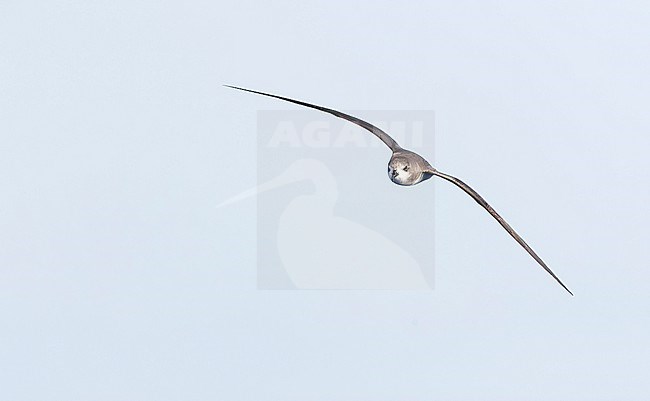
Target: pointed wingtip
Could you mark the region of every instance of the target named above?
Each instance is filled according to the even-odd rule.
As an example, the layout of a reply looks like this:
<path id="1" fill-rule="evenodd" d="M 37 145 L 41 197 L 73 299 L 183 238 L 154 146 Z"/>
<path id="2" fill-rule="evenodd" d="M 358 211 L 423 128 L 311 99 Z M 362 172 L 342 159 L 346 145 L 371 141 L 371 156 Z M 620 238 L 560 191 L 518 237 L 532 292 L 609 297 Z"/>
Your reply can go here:
<path id="1" fill-rule="evenodd" d="M 551 271 L 550 270 L 545 264 L 542 264 L 542 267 L 544 267 L 546 271 L 547 270 L 560 286 L 566 290 L 571 296 L 574 296 L 573 292 Z"/>
<path id="2" fill-rule="evenodd" d="M 573 292 L 566 287 L 562 282 L 558 280 L 558 281 L 563 288 L 572 296 L 574 296 Z"/>

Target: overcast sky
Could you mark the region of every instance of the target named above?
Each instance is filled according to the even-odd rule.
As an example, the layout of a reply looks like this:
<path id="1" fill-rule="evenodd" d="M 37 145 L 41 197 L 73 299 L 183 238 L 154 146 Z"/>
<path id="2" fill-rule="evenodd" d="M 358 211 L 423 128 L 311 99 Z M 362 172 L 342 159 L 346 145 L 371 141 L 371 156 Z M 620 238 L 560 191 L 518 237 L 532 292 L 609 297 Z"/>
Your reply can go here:
<path id="1" fill-rule="evenodd" d="M 0 390 L 6 400 L 522 400 L 647 400 L 650 395 L 650 291 L 650 186 L 650 77 L 650 7 L 644 2 L 533 2 L 437 1 L 419 5 L 390 2 L 171 2 L 60 2 L 4 1 L 0 6 Z M 260 244 L 293 256 L 279 217 L 314 189 L 303 182 L 220 208 L 215 205 L 254 186 L 273 175 L 260 162 L 274 157 L 258 146 L 263 124 L 258 124 L 259 110 L 301 110 L 298 106 L 225 88 L 221 84 L 239 85 L 359 113 L 375 122 L 378 110 L 435 112 L 435 141 L 421 150 L 441 170 L 462 178 L 480 192 L 529 242 L 576 295 L 571 298 L 468 196 L 448 182 L 433 179 L 411 189 L 393 185 L 385 173 L 390 152 L 380 146 L 344 150 L 328 167 L 341 201 L 332 213 L 366 233 L 370 230 L 396 243 L 417 261 L 435 258 L 434 286 L 424 290 L 299 290 L 283 281 L 287 289 L 267 289 L 257 280 L 269 265 L 257 255 Z M 400 213 L 411 215 L 418 206 L 436 234 L 430 242 L 435 251 L 412 249 L 397 230 Z M 258 215 L 257 203 L 274 198 L 275 220 Z M 297 148 L 290 157 L 314 159 L 311 149 Z M 321 231 L 301 227 L 307 240 Z M 336 120 L 313 111 L 314 119 Z"/>

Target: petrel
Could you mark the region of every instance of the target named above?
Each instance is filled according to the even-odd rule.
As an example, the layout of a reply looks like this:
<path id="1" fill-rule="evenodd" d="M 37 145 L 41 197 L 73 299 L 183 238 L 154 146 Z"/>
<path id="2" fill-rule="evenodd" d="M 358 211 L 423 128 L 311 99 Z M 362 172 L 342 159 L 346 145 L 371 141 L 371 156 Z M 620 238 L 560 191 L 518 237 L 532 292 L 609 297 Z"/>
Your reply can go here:
<path id="1" fill-rule="evenodd" d="M 568 292 L 573 296 L 573 294 L 515 230 L 474 190 L 460 179 L 442 172 L 431 166 L 429 162 L 417 153 L 404 149 L 388 134 L 374 125 L 353 116 L 328 108 L 285 97 L 229 85 L 223 85 L 230 88 L 249 92 L 278 99 L 328 113 L 353 123 L 369 131 L 376 136 L 391 149 L 392 155 L 388 164 L 388 173 L 390 180 L 396 184 L 404 186 L 412 186 L 436 176 L 452 183 L 457 186 L 469 195 L 480 205 L 488 211 L 499 223 L 528 253 L 545 270 Z"/>

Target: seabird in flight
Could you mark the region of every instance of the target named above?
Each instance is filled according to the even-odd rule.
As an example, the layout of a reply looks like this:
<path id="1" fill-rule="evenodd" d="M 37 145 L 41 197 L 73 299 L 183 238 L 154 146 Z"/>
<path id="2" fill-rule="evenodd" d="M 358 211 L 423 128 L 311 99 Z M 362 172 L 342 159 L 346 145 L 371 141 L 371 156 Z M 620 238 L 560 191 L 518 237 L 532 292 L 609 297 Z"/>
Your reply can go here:
<path id="1" fill-rule="evenodd" d="M 396 184 L 404 186 L 412 186 L 435 176 L 439 177 L 454 184 L 471 196 L 477 203 L 487 210 L 516 241 L 569 293 L 573 294 L 523 239 L 478 193 L 460 179 L 439 171 L 433 167 L 421 156 L 414 152 L 401 148 L 397 142 L 385 132 L 373 125 L 350 115 L 332 109 L 284 97 L 229 85 L 224 86 L 282 100 L 328 113 L 353 123 L 369 131 L 375 135 L 391 149 L 392 155 L 388 164 L 388 173 L 390 180 Z"/>

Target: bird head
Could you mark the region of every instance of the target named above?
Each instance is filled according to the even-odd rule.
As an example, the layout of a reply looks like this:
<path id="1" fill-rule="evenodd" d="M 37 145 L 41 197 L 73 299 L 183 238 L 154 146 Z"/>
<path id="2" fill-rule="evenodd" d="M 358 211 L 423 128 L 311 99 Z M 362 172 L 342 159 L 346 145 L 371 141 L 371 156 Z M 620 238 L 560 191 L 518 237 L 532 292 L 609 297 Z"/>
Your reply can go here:
<path id="1" fill-rule="evenodd" d="M 422 172 L 418 165 L 413 163 L 407 157 L 393 156 L 389 162 L 388 167 L 388 173 L 390 180 L 397 184 L 406 186 L 413 185 L 421 181 Z"/>
<path id="2" fill-rule="evenodd" d="M 400 148 L 398 152 L 394 152 L 388 164 L 388 174 L 391 181 L 398 185 L 407 186 L 414 185 L 431 178 L 433 168 L 426 160 L 416 153 Z"/>

